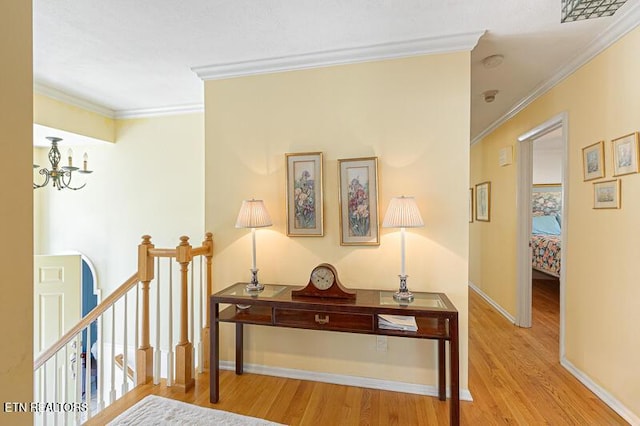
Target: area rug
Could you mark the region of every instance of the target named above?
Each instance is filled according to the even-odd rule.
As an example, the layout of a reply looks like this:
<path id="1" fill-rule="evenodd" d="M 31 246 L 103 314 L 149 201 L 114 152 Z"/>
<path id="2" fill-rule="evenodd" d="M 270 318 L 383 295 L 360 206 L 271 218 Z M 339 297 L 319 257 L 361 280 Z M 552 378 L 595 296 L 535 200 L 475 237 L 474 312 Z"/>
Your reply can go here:
<path id="1" fill-rule="evenodd" d="M 280 424 L 261 419 L 194 405 L 153 395 L 149 395 L 121 414 L 108 424 L 109 426 L 140 425 L 186 425 L 201 426 L 208 425 L 245 426 L 271 426 Z"/>

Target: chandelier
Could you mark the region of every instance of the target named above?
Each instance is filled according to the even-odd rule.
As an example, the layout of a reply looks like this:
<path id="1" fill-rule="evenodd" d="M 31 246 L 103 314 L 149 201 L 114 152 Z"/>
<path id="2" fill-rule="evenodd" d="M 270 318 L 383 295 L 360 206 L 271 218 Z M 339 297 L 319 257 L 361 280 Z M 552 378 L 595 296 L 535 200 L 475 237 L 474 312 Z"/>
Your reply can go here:
<path id="1" fill-rule="evenodd" d="M 601 17 L 612 16 L 627 0 L 561 0 L 561 23 L 570 22 L 581 20 Z"/>
<path id="2" fill-rule="evenodd" d="M 83 156 L 83 165 L 82 169 L 73 166 L 73 152 L 70 148 L 67 153 L 68 161 L 68 166 L 60 166 L 61 155 L 57 144 L 63 139 L 55 137 L 46 137 L 51 143 L 51 148 L 48 154 L 48 158 L 51 165 L 51 169 L 42 168 L 37 172 L 44 176 L 44 182 L 39 185 L 33 182 L 33 189 L 45 187 L 52 180 L 53 186 L 59 190 L 65 189 L 78 190 L 84 187 L 86 183 L 78 187 L 71 187 L 71 181 L 73 173 L 76 172 L 83 174 L 89 174 L 93 172 L 87 169 L 88 157 L 86 152 Z M 32 168 L 36 169 L 41 166 L 34 164 Z"/>

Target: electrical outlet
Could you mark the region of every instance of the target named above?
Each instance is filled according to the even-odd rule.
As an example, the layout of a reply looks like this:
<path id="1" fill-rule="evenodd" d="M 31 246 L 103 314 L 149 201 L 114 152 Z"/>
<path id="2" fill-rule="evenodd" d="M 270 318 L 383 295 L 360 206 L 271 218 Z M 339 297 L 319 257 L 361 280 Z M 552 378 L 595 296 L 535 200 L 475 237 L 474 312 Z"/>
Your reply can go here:
<path id="1" fill-rule="evenodd" d="M 388 348 L 387 336 L 376 336 L 376 351 L 381 352 L 386 352 Z"/>

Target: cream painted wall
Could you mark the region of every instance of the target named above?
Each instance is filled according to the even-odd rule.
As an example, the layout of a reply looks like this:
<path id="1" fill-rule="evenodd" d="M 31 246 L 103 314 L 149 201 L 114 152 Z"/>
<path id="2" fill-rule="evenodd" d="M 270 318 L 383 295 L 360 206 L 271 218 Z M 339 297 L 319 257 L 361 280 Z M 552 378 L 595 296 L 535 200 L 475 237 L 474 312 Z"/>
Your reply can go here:
<path id="1" fill-rule="evenodd" d="M 32 215 L 33 201 L 28 164 L 31 160 L 32 121 L 33 113 L 32 94 L 33 90 L 32 55 L 32 3 L 20 1 L 0 2 L 0 49 L 3 59 L 0 75 L 0 126 L 2 130 L 2 145 L 11 156 L 2 166 L 7 180 L 1 191 L 0 215 L 2 219 L 0 227 L 4 243 L 0 247 L 0 265 L 3 275 L 0 281 L 0 290 L 4 296 L 0 304 L 0 323 L 4 325 L 0 355 L 0 402 L 29 402 L 33 400 L 33 304 Z M 29 425 L 33 424 L 32 414 L 5 413 L 4 407 L 0 412 L 0 424 Z"/>
<path id="2" fill-rule="evenodd" d="M 143 234 L 150 234 L 156 247 L 176 247 L 181 235 L 191 236 L 193 245 L 199 245 L 204 237 L 204 132 L 203 113 L 141 119 L 121 120 L 116 121 L 117 143 L 85 147 L 72 147 L 78 158 L 87 150 L 90 156 L 90 167 L 95 172 L 87 177 L 79 176 L 79 182 L 87 182 L 86 187 L 79 191 L 55 190 L 50 186 L 36 190 L 36 196 L 41 197 L 40 236 L 37 240 L 40 248 L 38 254 L 53 254 L 69 250 L 79 251 L 88 256 L 94 263 L 103 295 L 107 295 L 121 284 L 137 270 L 137 247 Z M 34 149 L 36 156 L 46 156 L 47 149 Z"/>
<path id="3" fill-rule="evenodd" d="M 34 123 L 101 140 L 111 142 L 115 142 L 116 138 L 116 120 L 84 109 L 61 102 L 40 94 L 34 94 L 34 100 L 35 106 L 33 116 Z"/>
<path id="4" fill-rule="evenodd" d="M 415 195 L 427 226 L 409 230 L 407 241 L 407 271 L 411 290 L 446 292 L 460 311 L 461 337 L 461 387 L 467 388 L 467 284 L 468 254 L 467 205 L 469 150 L 470 54 L 464 52 L 205 82 L 206 174 L 206 228 L 215 234 L 214 289 L 219 290 L 233 283 L 250 279 L 250 231 L 233 228 L 241 201 L 252 197 L 264 199 L 275 226 L 257 231 L 258 263 L 261 282 L 306 285 L 312 268 L 323 261 L 336 265 L 342 282 L 352 288 L 396 289 L 400 264 L 399 230 L 381 229 L 381 244 L 377 247 L 340 247 L 337 159 L 374 156 L 379 158 L 380 213 L 383 217 L 391 196 Z M 248 363 L 432 385 L 436 385 L 435 342 L 389 338 L 389 352 L 376 352 L 374 336 L 249 327 L 245 356 Z M 285 215 L 285 153 L 319 151 L 324 152 L 325 237 L 287 237 Z M 234 360 L 231 327 L 222 326 L 221 359 Z"/>
<path id="5" fill-rule="evenodd" d="M 640 174 L 622 176 L 622 208 L 618 210 L 593 210 L 593 182 L 583 182 L 581 148 L 601 140 L 605 140 L 606 179 L 612 179 L 611 139 L 640 130 L 640 57 L 636 54 L 640 49 L 640 28 L 637 28 L 580 69 L 472 148 L 472 180 L 491 180 L 493 185 L 494 215 L 490 224 L 475 224 L 471 227 L 484 227 L 483 231 L 471 230 L 471 257 L 484 256 L 481 271 L 474 262 L 470 275 L 473 282 L 511 313 L 515 313 L 515 166 L 506 172 L 493 166 L 495 148 L 507 144 L 516 144 L 517 137 L 561 112 L 567 111 L 569 118 L 569 191 L 567 239 L 562 243 L 567 255 L 565 267 L 566 274 L 565 347 L 567 360 L 623 405 L 627 417 L 640 421 L 640 369 L 637 362 L 640 345 L 637 330 L 640 314 L 636 301 L 640 300 L 638 225 L 640 214 Z M 485 256 L 484 252 L 493 252 L 492 256 Z"/>

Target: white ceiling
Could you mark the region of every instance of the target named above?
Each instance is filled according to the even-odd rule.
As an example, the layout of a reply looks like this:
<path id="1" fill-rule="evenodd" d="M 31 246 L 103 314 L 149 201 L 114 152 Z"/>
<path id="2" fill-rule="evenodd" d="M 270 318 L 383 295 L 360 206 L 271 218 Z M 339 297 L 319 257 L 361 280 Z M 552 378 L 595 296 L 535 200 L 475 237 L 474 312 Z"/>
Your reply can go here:
<path id="1" fill-rule="evenodd" d="M 630 0 L 612 17 L 560 24 L 560 0 L 201 0 L 177 1 L 163 0 L 34 0 L 34 77 L 38 91 L 81 100 L 114 117 L 150 113 L 187 111 L 203 108 L 203 83 L 191 68 L 229 64 L 259 64 L 270 58 L 295 58 L 302 61 L 309 53 L 326 52 L 440 36 L 486 31 L 471 54 L 471 138 L 479 136 L 500 118 L 508 114 L 572 66 L 587 59 L 584 52 L 592 52 L 611 29 L 622 28 L 621 20 L 637 19 L 640 0 Z M 484 69 L 480 60 L 491 54 L 504 54 L 504 63 L 496 69 Z M 500 90 L 493 103 L 485 103 L 481 93 L 490 89 Z M 638 25 L 634 21 L 623 28 Z"/>

